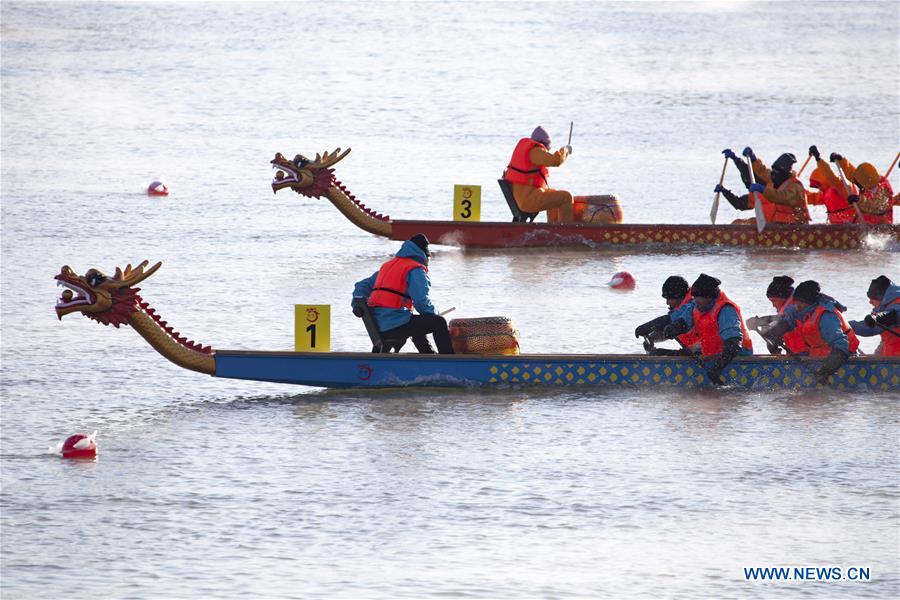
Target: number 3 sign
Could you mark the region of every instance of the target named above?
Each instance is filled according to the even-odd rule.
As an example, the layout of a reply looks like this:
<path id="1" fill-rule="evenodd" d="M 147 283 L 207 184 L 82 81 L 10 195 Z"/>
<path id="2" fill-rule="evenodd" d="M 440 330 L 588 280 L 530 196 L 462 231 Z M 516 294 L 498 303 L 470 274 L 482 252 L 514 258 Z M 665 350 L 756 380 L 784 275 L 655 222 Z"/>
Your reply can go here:
<path id="1" fill-rule="evenodd" d="M 480 221 L 481 186 L 475 185 L 454 185 L 454 221 L 471 221 L 476 222 Z"/>
<path id="2" fill-rule="evenodd" d="M 330 305 L 316 305 L 296 304 L 295 309 L 295 352 L 330 352 Z"/>

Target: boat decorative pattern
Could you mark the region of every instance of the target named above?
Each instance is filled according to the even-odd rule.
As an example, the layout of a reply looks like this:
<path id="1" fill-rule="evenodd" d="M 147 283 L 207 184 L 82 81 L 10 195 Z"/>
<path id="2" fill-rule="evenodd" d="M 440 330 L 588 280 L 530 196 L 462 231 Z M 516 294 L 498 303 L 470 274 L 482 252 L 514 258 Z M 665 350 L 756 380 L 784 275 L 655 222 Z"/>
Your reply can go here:
<path id="1" fill-rule="evenodd" d="M 594 385 L 707 386 L 711 383 L 704 369 L 694 362 L 675 362 L 665 365 L 649 365 L 636 361 L 629 362 L 516 364 L 500 363 L 489 366 L 489 384 Z M 748 388 L 809 388 L 817 386 L 811 368 L 795 364 L 734 363 L 722 373 L 726 383 Z M 886 391 L 900 387 L 900 368 L 849 363 L 832 376 L 832 387 L 840 390 L 864 388 Z"/>

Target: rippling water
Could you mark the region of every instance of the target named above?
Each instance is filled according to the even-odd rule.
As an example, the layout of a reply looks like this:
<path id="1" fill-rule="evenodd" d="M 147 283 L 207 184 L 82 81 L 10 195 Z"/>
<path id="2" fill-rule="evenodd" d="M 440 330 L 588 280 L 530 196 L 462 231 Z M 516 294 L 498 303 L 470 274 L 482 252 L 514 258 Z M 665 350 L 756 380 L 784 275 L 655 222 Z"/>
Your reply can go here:
<path id="1" fill-rule="evenodd" d="M 287 155 L 353 147 L 335 173 L 367 205 L 398 218 L 449 218 L 453 183 L 482 184 L 484 221 L 509 218 L 495 182 L 516 139 L 541 122 L 560 141 L 574 119 L 574 155 L 553 181 L 578 193 L 619 193 L 629 222 L 705 223 L 724 148 L 751 145 L 768 161 L 787 150 L 804 157 L 809 143 L 886 169 L 898 147 L 897 3 L 594 3 L 582 4 L 404 3 L 2 3 L 2 573 L 0 589 L 5 597 L 54 597 L 76 593 L 107 597 L 268 596 L 288 597 L 895 596 L 900 592 L 900 427 L 899 394 L 765 393 L 634 389 L 329 391 L 212 379 L 166 363 L 130 329 L 114 330 L 77 316 L 56 321 L 54 275 L 61 265 L 108 270 L 147 258 L 165 265 L 142 285 L 142 296 L 185 335 L 221 349 L 291 349 L 294 303 L 332 303 L 333 349 L 365 350 L 368 340 L 347 306 L 353 283 L 374 270 L 398 245 L 356 230 L 326 202 L 270 192 L 270 158 L 279 151 Z M 858 318 L 867 311 L 865 288 L 876 274 L 900 274 L 898 253 L 875 248 L 860 252 L 563 250 L 477 251 L 437 248 L 431 267 L 437 308 L 459 307 L 454 316 L 508 315 L 521 332 L 525 352 L 635 352 L 633 327 L 663 310 L 658 288 L 669 274 L 715 273 L 748 315 L 769 312 L 763 290 L 774 273 L 817 279 Z M 870 566 L 872 582 L 745 582 L 743 566 Z M 61 462 L 48 449 L 73 432 L 97 430 L 102 454 L 92 463 Z M 617 293 L 604 285 L 620 269 L 636 275 L 637 290 Z M 157 176 L 172 186 L 169 198 L 149 199 L 142 191 Z M 720 220 L 739 216 L 726 206 Z"/>

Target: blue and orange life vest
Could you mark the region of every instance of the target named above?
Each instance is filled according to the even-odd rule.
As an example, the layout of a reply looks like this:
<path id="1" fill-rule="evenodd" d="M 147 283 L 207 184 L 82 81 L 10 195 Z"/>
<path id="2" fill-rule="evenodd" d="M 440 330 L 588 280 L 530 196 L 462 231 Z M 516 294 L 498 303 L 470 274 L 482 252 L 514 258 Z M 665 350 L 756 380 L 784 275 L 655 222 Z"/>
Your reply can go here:
<path id="1" fill-rule="evenodd" d="M 545 147 L 538 142 L 529 138 L 522 138 L 516 145 L 508 166 L 504 173 L 503 178 L 512 183 L 522 184 L 540 188 L 547 188 L 549 171 L 546 167 L 533 163 L 530 158 L 530 152 L 536 146 Z"/>
<path id="2" fill-rule="evenodd" d="M 723 349 L 723 341 L 720 335 L 718 323 L 718 315 L 726 305 L 733 307 L 736 311 L 739 319 L 742 336 L 742 348 L 752 352 L 752 342 L 746 327 L 739 307 L 721 291 L 712 308 L 702 313 L 697 306 L 693 311 L 693 317 L 694 325 L 692 331 L 696 330 L 701 347 L 701 353 L 704 357 L 720 354 Z"/>
<path id="3" fill-rule="evenodd" d="M 698 333 L 693 329 L 678 336 L 677 339 L 688 348 L 690 348 L 699 343 L 700 338 Z M 679 309 L 692 300 L 693 299 L 689 291 L 683 300 L 675 310 Z"/>
<path id="4" fill-rule="evenodd" d="M 382 265 L 376 277 L 373 290 L 368 299 L 368 306 L 375 307 L 392 308 L 396 309 L 403 308 L 411 310 L 413 306 L 412 298 L 407 294 L 408 285 L 407 276 L 410 271 L 420 268 L 427 272 L 427 267 L 414 259 L 405 257 L 395 257 Z"/>
<path id="5" fill-rule="evenodd" d="M 843 333 L 847 336 L 850 354 L 854 354 L 859 346 L 859 340 L 844 318 L 841 312 L 834 309 L 828 309 L 820 304 L 804 318 L 800 322 L 798 327 L 806 343 L 809 347 L 809 356 L 814 357 L 824 357 L 830 354 L 831 348 L 820 335 L 819 325 L 822 315 L 828 312 L 833 312 L 838 316 Z"/>
<path id="6" fill-rule="evenodd" d="M 880 335 L 882 340 L 881 351 L 881 356 L 900 356 L 900 325 L 896 325 L 884 331 Z M 889 306 L 896 304 L 900 304 L 900 296 L 887 305 Z"/>
<path id="7" fill-rule="evenodd" d="M 808 344 L 805 341 L 799 328 L 795 328 L 783 335 L 783 344 L 787 349 L 796 354 L 808 352 L 809 348 Z M 785 309 L 793 303 L 793 300 L 789 300 L 778 310 L 779 314 L 783 314 Z"/>

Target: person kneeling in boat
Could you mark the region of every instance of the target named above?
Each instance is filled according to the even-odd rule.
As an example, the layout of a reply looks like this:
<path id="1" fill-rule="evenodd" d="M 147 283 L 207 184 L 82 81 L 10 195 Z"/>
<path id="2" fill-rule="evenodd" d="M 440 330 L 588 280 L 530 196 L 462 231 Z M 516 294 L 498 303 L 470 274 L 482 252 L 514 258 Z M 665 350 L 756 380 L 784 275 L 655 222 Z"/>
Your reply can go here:
<path id="1" fill-rule="evenodd" d="M 775 276 L 766 291 L 767 298 L 778 313 L 773 315 L 749 317 L 746 321 L 747 328 L 758 332 L 766 342 L 767 348 L 771 354 L 782 354 L 781 346 L 774 344 L 768 334 L 768 330 L 781 320 L 785 311 L 790 309 L 793 305 L 792 298 L 794 290 L 793 284 L 794 280 L 787 276 Z M 790 352 L 796 354 L 808 353 L 809 348 L 798 331 L 791 331 L 783 335 L 784 347 Z"/>
<path id="2" fill-rule="evenodd" d="M 666 279 L 662 287 L 662 296 L 666 301 L 669 310 L 667 314 L 642 324 L 635 329 L 635 338 L 645 337 L 644 346 L 649 355 L 682 356 L 699 353 L 699 338 L 695 332 L 689 332 L 676 336 L 682 347 L 677 349 L 656 348 L 653 343 L 666 339 L 663 334 L 664 328 L 672 323 L 672 315 L 690 303 L 692 299 L 688 282 L 681 276 L 673 275 Z"/>
<path id="3" fill-rule="evenodd" d="M 781 345 L 783 336 L 790 331 L 798 331 L 809 348 L 808 355 L 813 358 L 823 359 L 823 363 L 815 372 L 817 383 L 826 384 L 830 376 L 841 368 L 851 355 L 856 354 L 859 344 L 858 338 L 844 318 L 837 302 L 833 299 L 821 293 L 820 285 L 816 281 L 809 280 L 801 283 L 795 288 L 792 299 L 793 305 L 784 311 L 783 318 L 767 332 L 767 337 L 777 345 Z"/>
<path id="4" fill-rule="evenodd" d="M 663 334 L 666 339 L 673 339 L 685 333 L 693 332 L 697 335 L 700 346 L 700 355 L 713 361 L 706 372 L 713 381 L 718 380 L 724 370 L 736 356 L 753 354 L 752 344 L 739 307 L 720 290 L 720 280 L 702 273 L 689 289 L 693 300 L 672 313 L 672 323 L 664 328 Z"/>
<path id="5" fill-rule="evenodd" d="M 548 183 L 548 167 L 560 167 L 572 152 L 570 145 L 563 147 L 554 152 L 550 151 L 551 140 L 549 134 L 539 125 L 529 137 L 520 139 L 517 144 L 503 176 L 511 185 L 515 201 L 520 210 L 531 213 L 546 211 L 549 223 L 570 223 L 574 221 L 574 199 L 570 191 L 551 189 Z"/>
<path id="6" fill-rule="evenodd" d="M 900 285 L 894 283 L 886 275 L 882 275 L 871 281 L 867 293 L 870 303 L 875 309 L 861 321 L 850 321 L 849 323 L 856 335 L 866 337 L 880 335 L 882 340 L 874 354 L 882 356 L 900 356 Z"/>
<path id="7" fill-rule="evenodd" d="M 429 297 L 430 285 L 427 269 L 430 255 L 428 238 L 422 234 L 418 234 L 403 243 L 395 257 L 384 263 L 376 273 L 356 283 L 353 297 L 366 298 L 379 330 L 385 338 L 404 339 L 411 337 L 415 346 L 420 353 L 431 354 L 435 352 L 426 336 L 432 333 L 439 354 L 454 354 L 446 320 L 438 314 Z M 362 308 L 353 307 L 354 314 L 358 317 L 363 317 Z M 419 314 L 411 313 L 414 307 Z"/>
<path id="8" fill-rule="evenodd" d="M 859 194 L 851 194 L 848 198 L 849 202 L 858 204 L 866 224 L 874 224 L 893 223 L 893 190 L 888 180 L 879 174 L 877 170 L 872 164 L 865 162 L 855 167 L 847 159 L 836 153 L 831 153 L 830 160 L 838 165 L 848 180 L 858 186 Z"/>
<path id="9" fill-rule="evenodd" d="M 743 181 L 750 193 L 739 197 L 723 186 L 717 185 L 714 191 L 722 193 L 733 207 L 738 210 L 753 210 L 758 196 L 762 197 L 763 212 L 768 223 L 799 224 L 808 224 L 811 220 L 806 201 L 806 191 L 791 168 L 796 162 L 794 155 L 789 153 L 782 154 L 772 165 L 771 171 L 754 153 L 749 146 L 742 153 L 750 160 L 757 182 L 751 183 L 749 173 L 749 166 L 730 149 L 723 150 L 723 154 L 734 162 L 740 172 Z M 755 219 L 740 219 L 734 223 L 753 223 Z"/>
<path id="10" fill-rule="evenodd" d="M 855 223 L 859 220 L 857 213 L 850 201 L 850 192 L 840 179 L 836 176 L 827 162 L 821 158 L 819 151 L 815 145 L 809 147 L 809 156 L 816 159 L 816 166 L 810 175 L 809 181 L 810 187 L 818 191 L 807 191 L 807 203 L 815 205 L 824 205 L 827 212 L 827 223 L 832 224 L 844 224 Z"/>

